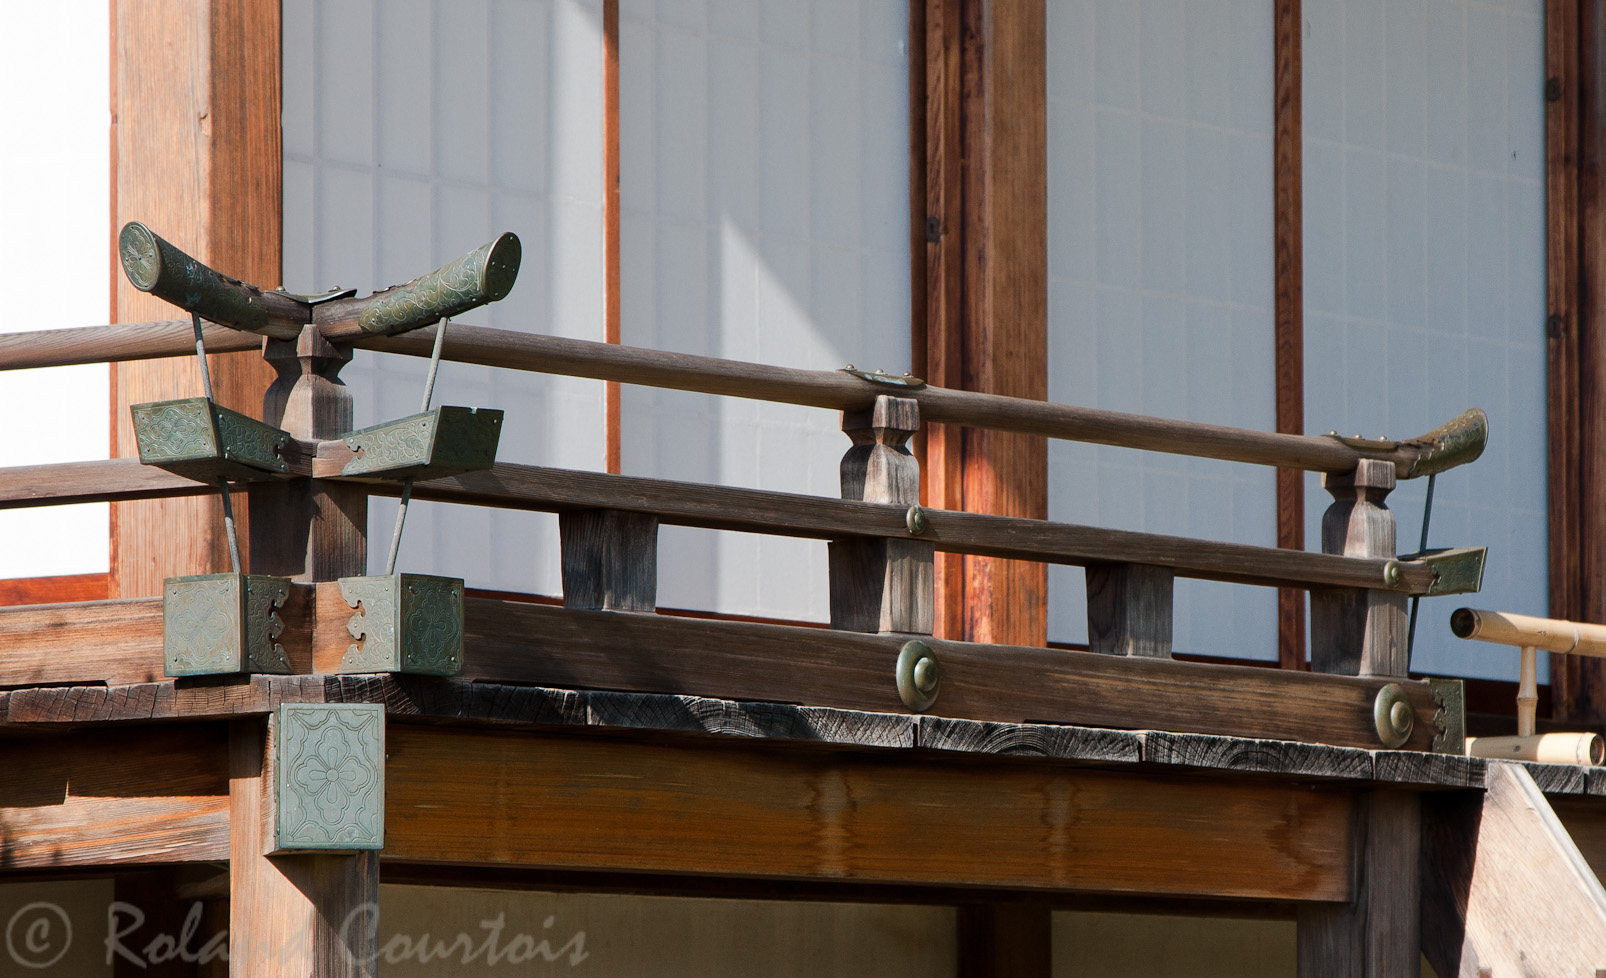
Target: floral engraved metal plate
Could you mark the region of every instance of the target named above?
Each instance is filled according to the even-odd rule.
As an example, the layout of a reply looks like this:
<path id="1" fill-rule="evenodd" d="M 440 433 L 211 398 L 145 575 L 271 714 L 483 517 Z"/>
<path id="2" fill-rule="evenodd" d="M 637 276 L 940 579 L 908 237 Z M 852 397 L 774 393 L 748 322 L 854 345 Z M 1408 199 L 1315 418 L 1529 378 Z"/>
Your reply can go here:
<path id="1" fill-rule="evenodd" d="M 378 704 L 283 704 L 276 714 L 274 732 L 277 799 L 275 814 L 275 841 L 277 850 L 359 850 L 382 849 L 384 841 L 385 712 Z"/>
<path id="2" fill-rule="evenodd" d="M 387 576 L 344 578 L 339 581 L 343 599 L 357 611 L 348 622 L 348 631 L 355 640 L 341 661 L 341 673 L 399 673 L 444 676 L 456 675 L 461 671 L 464 624 L 464 585 L 461 579 L 411 574 L 395 574 Z"/>
<path id="3" fill-rule="evenodd" d="M 501 410 L 443 406 L 417 415 L 355 431 L 343 436 L 348 446 L 359 454 L 342 468 L 342 476 L 362 476 L 389 481 L 406 478 L 425 479 L 490 468 L 494 464 L 503 418 Z"/>
<path id="4" fill-rule="evenodd" d="M 141 462 L 205 482 L 259 480 L 271 474 L 286 474 L 289 468 L 280 453 L 290 440 L 289 433 L 216 404 L 204 397 L 134 405 L 131 409 Z"/>
<path id="5" fill-rule="evenodd" d="M 515 283 L 521 261 L 521 244 L 515 233 L 505 232 L 493 241 L 414 281 L 379 292 L 370 298 L 359 315 L 359 326 L 367 333 L 394 334 L 432 324 L 444 317 L 452 317 L 507 296 Z"/>
<path id="6" fill-rule="evenodd" d="M 285 627 L 276 609 L 282 608 L 289 594 L 289 579 L 276 577 L 227 573 L 170 578 L 163 583 L 164 666 L 168 677 L 250 673 L 289 674 L 291 667 L 283 647 L 276 641 Z"/>

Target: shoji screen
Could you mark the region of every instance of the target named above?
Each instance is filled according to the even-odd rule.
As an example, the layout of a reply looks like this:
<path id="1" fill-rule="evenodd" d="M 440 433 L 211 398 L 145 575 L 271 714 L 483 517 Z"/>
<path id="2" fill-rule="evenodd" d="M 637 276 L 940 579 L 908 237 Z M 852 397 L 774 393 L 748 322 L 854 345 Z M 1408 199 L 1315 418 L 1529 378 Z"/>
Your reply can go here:
<path id="1" fill-rule="evenodd" d="M 1272 3 L 1268 0 L 1048 0 L 1049 396 L 1058 402 L 1268 430 L 1274 427 L 1273 343 Z M 1057 520 L 1264 545 L 1275 544 L 1275 490 L 1271 469 L 1057 442 L 1050 444 L 1050 517 Z M 1180 580 L 1175 591 L 1175 646 L 1178 651 L 1276 658 L 1275 591 Z M 1049 637 L 1055 641 L 1086 640 L 1083 574 L 1075 568 L 1052 568 Z"/>
<path id="2" fill-rule="evenodd" d="M 1532 614 L 1547 614 L 1543 3 L 1535 0 L 1499 4 L 1469 0 L 1304 0 L 1304 164 L 1306 419 L 1312 430 L 1404 437 L 1425 431 L 1469 406 L 1483 407 L 1492 419 L 1489 447 L 1479 462 L 1439 477 L 1432 516 L 1430 545 L 1488 545 L 1489 562 L 1479 605 Z M 1463 598 L 1425 600 L 1417 630 L 1413 670 L 1515 679 L 1516 656 L 1497 648 L 1452 638 L 1447 615 Z M 1417 479 L 1393 493 L 1401 549 L 1414 550 L 1420 534 L 1424 485 Z M 1308 539 L 1315 540 L 1326 496 L 1312 480 L 1308 494 Z"/>
<path id="3" fill-rule="evenodd" d="M 286 0 L 284 6 L 285 276 L 287 288 L 312 291 L 338 285 L 366 290 L 406 281 L 511 229 L 521 237 L 525 254 L 518 283 L 508 300 L 463 317 L 472 324 L 598 340 L 603 338 L 603 42 L 600 0 Z M 603 393 L 598 383 L 445 363 L 435 402 L 505 409 L 502 460 L 601 469 L 604 458 Z M 556 521 L 552 517 L 423 504 L 411 512 L 399 563 L 405 568 L 464 577 L 471 586 L 558 593 Z M 361 353 L 341 374 L 355 393 L 359 426 L 417 411 L 426 362 Z M 384 561 L 395 501 L 375 499 L 370 514 L 370 565 Z"/>
<path id="4" fill-rule="evenodd" d="M 621 0 L 620 89 L 622 339 L 628 344 L 813 369 L 835 369 L 850 363 L 900 372 L 910 368 L 907 0 Z M 622 467 L 626 473 L 837 496 L 839 460 L 848 443 L 831 412 L 625 387 L 622 396 Z M 824 543 L 669 529 L 660 535 L 659 604 L 824 621 L 828 608 Z"/>

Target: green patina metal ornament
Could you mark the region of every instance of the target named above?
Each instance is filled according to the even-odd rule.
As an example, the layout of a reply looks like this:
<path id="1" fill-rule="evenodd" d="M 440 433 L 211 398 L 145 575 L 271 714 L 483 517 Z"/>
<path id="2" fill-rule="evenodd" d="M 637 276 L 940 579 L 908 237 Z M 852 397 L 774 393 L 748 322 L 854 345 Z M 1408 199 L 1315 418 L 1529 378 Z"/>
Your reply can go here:
<path id="1" fill-rule="evenodd" d="M 408 417 L 351 432 L 343 436 L 348 446 L 360 454 L 343 467 L 342 477 L 363 477 L 377 481 L 391 481 L 409 478 L 422 480 L 489 468 L 494 464 L 504 415 L 501 410 L 445 406 Z"/>
<path id="2" fill-rule="evenodd" d="M 283 704 L 273 718 L 274 764 L 275 768 L 274 843 L 276 851 L 358 851 L 384 848 L 384 808 L 385 714 L 383 706 L 375 704 Z"/>
<path id="3" fill-rule="evenodd" d="M 397 673 L 442 676 L 456 675 L 463 669 L 464 585 L 461 579 L 404 573 L 339 579 L 340 592 L 348 605 L 356 610 L 347 625 L 354 642 L 342 658 L 341 673 Z"/>
<path id="4" fill-rule="evenodd" d="M 131 411 L 141 462 L 204 482 L 260 480 L 268 476 L 288 474 L 288 466 L 280 453 L 291 441 L 289 433 L 224 407 L 204 397 L 132 405 Z"/>
<path id="5" fill-rule="evenodd" d="M 169 677 L 253 673 L 290 674 L 293 670 L 284 649 L 276 640 L 285 626 L 277 612 L 289 597 L 289 578 L 235 573 L 224 573 L 168 578 L 163 585 L 164 669 Z"/>
<path id="6" fill-rule="evenodd" d="M 411 282 L 378 292 L 366 300 L 358 319 L 359 328 L 368 333 L 386 335 L 404 332 L 434 323 L 506 297 L 515 284 L 522 257 L 521 241 L 511 232 L 505 232 L 493 241 Z"/>

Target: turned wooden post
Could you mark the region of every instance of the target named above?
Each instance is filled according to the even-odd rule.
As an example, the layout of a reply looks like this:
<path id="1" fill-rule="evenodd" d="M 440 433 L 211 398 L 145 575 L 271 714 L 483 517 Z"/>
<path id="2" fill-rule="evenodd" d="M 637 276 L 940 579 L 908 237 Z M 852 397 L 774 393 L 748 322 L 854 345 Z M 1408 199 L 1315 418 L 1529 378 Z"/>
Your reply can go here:
<path id="1" fill-rule="evenodd" d="M 302 582 L 328 581 L 367 574 L 366 538 L 368 499 L 366 487 L 320 480 L 299 480 L 283 483 L 256 483 L 249 489 L 252 511 L 264 515 L 250 523 L 251 573 L 284 576 Z M 295 341 L 265 341 L 264 356 L 279 374 L 264 396 L 264 420 L 305 441 L 333 439 L 353 430 L 353 397 L 337 374 L 351 358 L 351 350 L 331 345 L 309 324 Z"/>
<path id="2" fill-rule="evenodd" d="M 560 513 L 561 570 L 565 608 L 653 613 L 656 607 L 656 576 L 658 519 L 655 515 L 614 510 L 585 510 Z"/>
<path id="3" fill-rule="evenodd" d="M 1311 635 L 1312 667 L 1314 671 L 1350 675 L 1406 676 L 1408 669 L 1407 630 L 1407 594 L 1381 589 L 1328 589 L 1311 591 Z M 1353 474 L 1323 476 L 1323 485 L 1335 499 L 1324 515 L 1322 526 L 1322 552 L 1358 557 L 1389 558 L 1396 556 L 1396 527 L 1394 515 L 1384 503 L 1396 483 L 1395 466 L 1384 461 L 1362 460 Z"/>
<path id="4" fill-rule="evenodd" d="M 1102 653 L 1170 658 L 1172 650 L 1174 572 L 1172 568 L 1134 564 L 1096 564 L 1086 567 L 1086 580 L 1089 650 Z"/>
<path id="5" fill-rule="evenodd" d="M 874 538 L 831 541 L 829 548 L 831 627 L 850 631 L 931 634 L 933 629 L 934 545 L 926 540 Z M 907 448 L 907 441 L 919 428 L 918 402 L 881 394 L 869 410 L 842 413 L 842 429 L 853 441 L 840 466 L 842 498 L 909 507 L 919 503 L 920 475 L 918 462 Z"/>

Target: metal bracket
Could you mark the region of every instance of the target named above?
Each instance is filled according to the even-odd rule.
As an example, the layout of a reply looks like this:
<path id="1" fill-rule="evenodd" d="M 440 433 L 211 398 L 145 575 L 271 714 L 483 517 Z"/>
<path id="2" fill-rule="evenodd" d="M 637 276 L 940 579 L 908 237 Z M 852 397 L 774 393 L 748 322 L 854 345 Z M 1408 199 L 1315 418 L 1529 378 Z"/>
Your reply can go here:
<path id="1" fill-rule="evenodd" d="M 204 397 L 132 405 L 131 411 L 141 462 L 193 479 L 215 484 L 221 481 L 260 481 L 273 475 L 288 475 L 288 465 L 280 454 L 292 438 L 287 432 L 219 405 Z"/>
<path id="2" fill-rule="evenodd" d="M 362 476 L 377 481 L 393 481 L 409 478 L 425 480 L 468 471 L 487 469 L 494 465 L 503 417 L 501 410 L 444 406 L 408 417 L 348 433 L 342 437 L 351 449 L 360 453 L 343 468 L 342 477 Z"/>
<path id="3" fill-rule="evenodd" d="M 918 390 L 927 386 L 925 381 L 906 372 L 900 376 L 888 374 L 883 370 L 867 371 L 857 369 L 850 363 L 839 371 L 872 383 L 909 390 Z"/>
<path id="4" fill-rule="evenodd" d="M 1434 725 L 1437 731 L 1431 746 L 1432 752 L 1462 755 L 1465 751 L 1465 725 L 1464 684 L 1462 680 L 1434 678 L 1429 677 L 1428 681 L 1437 708 L 1434 718 Z"/>
<path id="5" fill-rule="evenodd" d="M 1478 592 L 1481 588 L 1487 553 L 1487 547 L 1461 547 L 1427 550 L 1413 554 L 1400 556 L 1397 560 L 1426 564 L 1433 570 L 1434 580 L 1424 595 L 1429 596 Z"/>
<path id="6" fill-rule="evenodd" d="M 343 599 L 357 612 L 348 621 L 348 633 L 359 642 L 349 647 L 339 667 L 342 673 L 399 673 L 444 676 L 458 675 L 463 663 L 464 607 L 464 582 L 460 579 L 402 573 L 383 576 L 343 578 L 338 581 Z"/>
<path id="7" fill-rule="evenodd" d="M 896 665 L 896 682 L 900 698 L 906 707 L 915 712 L 924 712 L 934 705 L 940 693 L 940 667 L 932 650 L 923 642 L 917 640 L 908 642 L 901 648 Z"/>
<path id="8" fill-rule="evenodd" d="M 269 290 L 271 294 L 276 294 L 312 306 L 336 300 L 350 298 L 356 295 L 357 290 L 353 288 L 343 289 L 338 287 L 315 295 L 296 294 L 283 290 Z"/>
<path id="9" fill-rule="evenodd" d="M 229 573 L 168 578 L 163 585 L 164 668 L 168 677 L 250 673 L 289 674 L 293 670 L 283 647 L 275 641 L 285 626 L 277 612 L 289 597 L 290 579 L 270 576 Z"/>
<path id="10" fill-rule="evenodd" d="M 272 763 L 274 767 L 273 851 L 351 851 L 383 849 L 384 836 L 385 709 L 379 704 L 305 704 L 282 704 L 272 719 Z"/>

